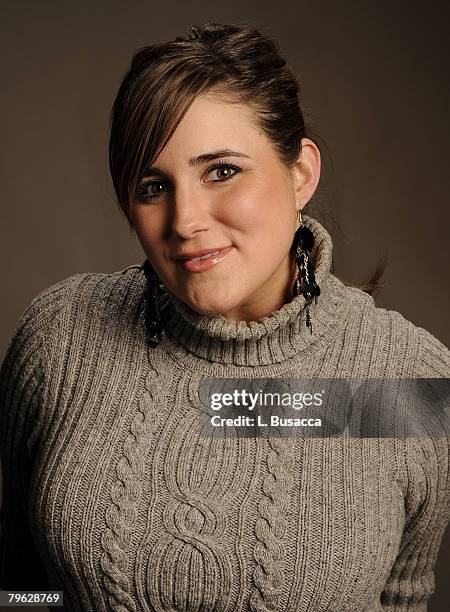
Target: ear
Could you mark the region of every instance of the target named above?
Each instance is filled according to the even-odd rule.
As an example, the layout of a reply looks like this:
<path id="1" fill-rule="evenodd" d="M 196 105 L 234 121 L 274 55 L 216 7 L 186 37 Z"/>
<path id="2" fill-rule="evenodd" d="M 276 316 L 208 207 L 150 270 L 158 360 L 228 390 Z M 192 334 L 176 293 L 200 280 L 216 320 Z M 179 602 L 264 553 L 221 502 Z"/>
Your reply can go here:
<path id="1" fill-rule="evenodd" d="M 296 201 L 296 210 L 302 210 L 311 199 L 316 189 L 320 179 L 321 165 L 321 157 L 320 152 L 316 144 L 310 138 L 303 138 L 301 142 L 302 146 L 302 151 L 292 169 Z"/>

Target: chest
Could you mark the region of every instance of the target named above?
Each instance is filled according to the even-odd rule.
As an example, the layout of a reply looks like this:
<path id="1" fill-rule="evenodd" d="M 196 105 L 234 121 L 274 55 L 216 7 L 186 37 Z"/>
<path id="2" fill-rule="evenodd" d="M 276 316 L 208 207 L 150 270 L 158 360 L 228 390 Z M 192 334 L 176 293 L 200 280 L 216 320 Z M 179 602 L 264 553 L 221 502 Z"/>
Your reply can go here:
<path id="1" fill-rule="evenodd" d="M 56 443 L 47 450 L 46 466 L 33 503 L 34 516 L 42 531 L 45 551 L 57 582 L 64 584 L 65 595 L 86 609 L 167 610 L 235 610 L 337 611 L 373 609 L 398 551 L 404 520 L 403 497 L 394 472 L 390 440 L 326 438 L 314 439 L 213 438 L 201 436 L 198 426 L 199 407 L 194 387 L 188 382 L 170 387 L 161 383 L 157 371 L 122 388 L 116 380 L 116 391 L 92 388 L 91 394 L 74 393 L 68 401 Z"/>

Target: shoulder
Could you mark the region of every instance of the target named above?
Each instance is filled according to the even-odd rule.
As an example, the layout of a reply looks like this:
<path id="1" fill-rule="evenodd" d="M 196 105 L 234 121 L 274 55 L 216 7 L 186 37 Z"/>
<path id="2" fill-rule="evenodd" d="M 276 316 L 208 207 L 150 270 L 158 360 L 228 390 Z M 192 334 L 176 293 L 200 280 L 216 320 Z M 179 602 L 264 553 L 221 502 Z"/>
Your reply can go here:
<path id="1" fill-rule="evenodd" d="M 360 348 L 365 356 L 372 361 L 384 364 L 386 376 L 398 376 L 424 378 L 438 378 L 450 376 L 450 352 L 447 347 L 427 330 L 413 323 L 397 311 L 376 306 L 373 297 L 356 287 L 345 286 L 344 292 L 347 306 L 349 335 Z"/>
<path id="2" fill-rule="evenodd" d="M 141 265 L 134 264 L 115 272 L 109 273 L 83 272 L 75 274 L 45 288 L 32 299 L 25 312 L 30 325 L 42 328 L 46 325 L 51 324 L 57 317 L 70 318 L 77 316 L 87 311 L 93 314 L 97 309 L 107 305 L 114 307 L 118 302 L 118 297 L 133 293 L 134 288 L 137 294 L 142 287 L 142 280 Z"/>
<path id="3" fill-rule="evenodd" d="M 19 316 L 6 352 L 9 356 L 19 350 L 23 353 L 42 345 L 42 350 L 47 350 L 55 341 L 54 337 L 57 329 L 73 329 L 77 323 L 86 322 L 90 318 L 94 319 L 100 312 L 106 310 L 113 311 L 128 298 L 128 303 L 138 301 L 144 287 L 140 265 L 134 264 L 113 273 L 98 273 L 90 272 L 78 273 L 65 278 L 43 289 L 30 300 Z"/>

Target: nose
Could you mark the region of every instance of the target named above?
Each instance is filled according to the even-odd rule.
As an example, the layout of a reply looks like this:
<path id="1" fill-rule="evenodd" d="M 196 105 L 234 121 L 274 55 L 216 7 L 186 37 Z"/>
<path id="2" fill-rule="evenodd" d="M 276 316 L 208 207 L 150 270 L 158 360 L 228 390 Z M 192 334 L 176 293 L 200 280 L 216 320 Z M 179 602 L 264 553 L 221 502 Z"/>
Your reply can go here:
<path id="1" fill-rule="evenodd" d="M 198 191 L 184 187 L 183 189 L 179 189 L 174 193 L 171 210 L 171 220 L 170 224 L 172 233 L 178 237 L 184 239 L 189 239 L 197 232 L 206 230 L 208 226 L 208 202 L 200 195 Z"/>

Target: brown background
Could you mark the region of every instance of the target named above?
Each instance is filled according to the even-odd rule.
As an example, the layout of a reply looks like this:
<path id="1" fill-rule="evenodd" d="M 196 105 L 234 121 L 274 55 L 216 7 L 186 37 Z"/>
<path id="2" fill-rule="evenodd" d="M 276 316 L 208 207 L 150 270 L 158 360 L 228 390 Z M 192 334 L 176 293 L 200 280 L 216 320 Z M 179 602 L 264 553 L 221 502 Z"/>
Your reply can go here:
<path id="1" fill-rule="evenodd" d="M 22 311 L 37 292 L 76 272 L 111 272 L 145 259 L 136 238 L 131 236 L 115 202 L 107 167 L 108 114 L 117 89 L 135 48 L 184 34 L 189 26 L 210 20 L 247 22 L 278 39 L 301 84 L 301 101 L 307 119 L 327 144 L 332 159 L 324 152 L 323 178 L 309 212 L 327 226 L 335 242 L 335 273 L 344 280 L 357 283 L 365 278 L 383 253 L 389 256 L 385 287 L 376 301 L 379 306 L 396 310 L 450 346 L 447 242 L 450 217 L 448 202 L 449 129 L 448 38 L 449 6 L 447 2 L 392 1 L 261 1 L 253 6 L 238 0 L 216 3 L 199 0 L 184 4 L 170 0 L 159 2 L 108 1 L 3 3 L 0 33 L 2 146 L 0 170 L 2 201 L 0 255 L 3 264 L 0 337 L 0 359 Z M 428 610 L 437 612 L 449 609 L 449 587 L 444 577 L 450 560 L 448 533 L 437 564 L 436 589 Z"/>

